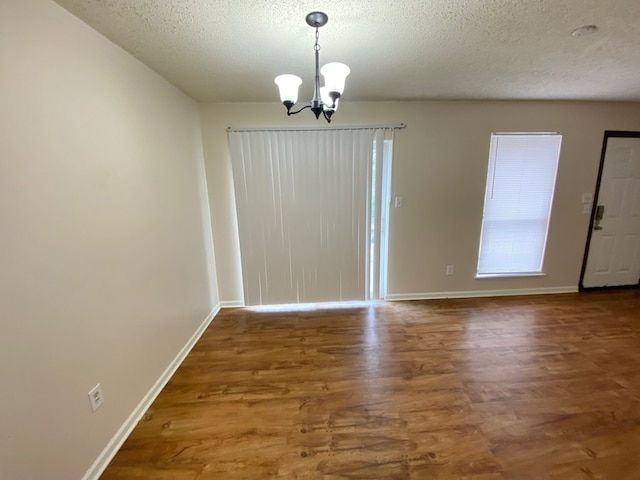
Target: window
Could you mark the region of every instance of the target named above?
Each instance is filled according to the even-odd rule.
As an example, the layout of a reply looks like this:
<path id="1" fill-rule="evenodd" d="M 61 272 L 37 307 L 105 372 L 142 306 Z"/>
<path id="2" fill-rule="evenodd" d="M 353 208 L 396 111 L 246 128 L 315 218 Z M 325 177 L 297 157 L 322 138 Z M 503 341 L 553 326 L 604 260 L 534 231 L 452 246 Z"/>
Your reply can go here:
<path id="1" fill-rule="evenodd" d="M 534 133 L 508 134 L 492 134 L 491 140 L 477 276 L 504 276 L 533 275 L 542 273 L 542 268 L 561 142 L 561 134 Z"/>

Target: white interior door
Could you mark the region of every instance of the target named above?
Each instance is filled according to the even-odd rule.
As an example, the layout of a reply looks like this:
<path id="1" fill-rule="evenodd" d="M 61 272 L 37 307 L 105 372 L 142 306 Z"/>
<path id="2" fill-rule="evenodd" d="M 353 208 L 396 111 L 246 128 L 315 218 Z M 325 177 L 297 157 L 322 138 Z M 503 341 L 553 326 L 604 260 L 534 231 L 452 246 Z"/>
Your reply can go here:
<path id="1" fill-rule="evenodd" d="M 631 285 L 638 284 L 640 276 L 640 138 L 616 137 L 609 137 L 607 142 L 594 222 L 583 281 L 583 287 L 597 287 Z"/>

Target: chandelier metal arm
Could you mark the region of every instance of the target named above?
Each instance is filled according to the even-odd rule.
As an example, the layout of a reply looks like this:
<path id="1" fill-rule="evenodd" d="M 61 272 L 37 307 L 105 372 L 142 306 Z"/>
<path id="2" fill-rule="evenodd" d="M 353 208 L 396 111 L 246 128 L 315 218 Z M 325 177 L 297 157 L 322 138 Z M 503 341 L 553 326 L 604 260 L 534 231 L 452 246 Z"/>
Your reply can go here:
<path id="1" fill-rule="evenodd" d="M 309 104 L 304 106 L 303 107 L 296 111 L 292 111 L 288 110 L 287 113 L 288 115 L 292 115 L 297 114 L 304 110 L 308 108 L 311 108 L 311 105 Z"/>
<path id="2" fill-rule="evenodd" d="M 288 106 L 287 114 L 288 116 L 297 114 L 306 109 L 311 109 L 314 114 L 318 119 L 321 113 L 322 113 L 325 119 L 330 123 L 330 119 L 333 112 L 332 110 L 324 110 L 324 106 L 314 107 L 310 104 L 308 104 L 295 111 L 291 111 L 289 106 Z"/>

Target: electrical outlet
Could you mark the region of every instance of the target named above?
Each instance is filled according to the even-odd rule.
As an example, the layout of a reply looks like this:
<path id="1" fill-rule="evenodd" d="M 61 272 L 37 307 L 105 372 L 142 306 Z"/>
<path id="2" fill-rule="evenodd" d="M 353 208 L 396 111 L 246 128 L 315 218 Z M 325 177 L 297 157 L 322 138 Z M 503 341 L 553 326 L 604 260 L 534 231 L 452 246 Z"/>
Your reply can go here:
<path id="1" fill-rule="evenodd" d="M 399 196 L 396 196 L 394 199 L 394 207 L 397 208 L 401 208 L 403 205 L 403 197 Z"/>
<path id="2" fill-rule="evenodd" d="M 590 214 L 591 212 L 591 204 L 583 204 L 583 214 Z"/>
<path id="3" fill-rule="evenodd" d="M 102 405 L 104 401 L 101 385 L 99 383 L 90 390 L 88 394 L 92 411 L 94 412 L 99 409 Z"/>
<path id="4" fill-rule="evenodd" d="M 454 273 L 454 266 L 452 265 L 447 265 L 446 268 L 446 275 L 453 275 Z"/>

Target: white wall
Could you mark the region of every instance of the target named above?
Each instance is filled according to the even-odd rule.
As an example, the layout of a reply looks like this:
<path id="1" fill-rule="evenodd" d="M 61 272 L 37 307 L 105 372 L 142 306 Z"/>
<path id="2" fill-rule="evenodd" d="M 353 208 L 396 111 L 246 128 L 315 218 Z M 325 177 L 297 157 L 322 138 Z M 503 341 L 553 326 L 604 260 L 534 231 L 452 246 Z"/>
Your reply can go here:
<path id="1" fill-rule="evenodd" d="M 640 130 L 640 104 L 576 102 L 418 101 L 412 102 L 350 103 L 346 97 L 332 124 L 364 125 L 405 122 L 408 127 L 395 133 L 392 193 L 404 197 L 403 208 L 391 210 L 388 293 L 395 297 L 518 289 L 552 289 L 577 288 L 590 218 L 582 213 L 581 194 L 595 189 L 604 130 Z M 508 131 L 560 131 L 563 135 L 563 142 L 543 277 L 475 279 L 490 137 L 491 132 Z M 300 125 L 322 125 L 323 120 L 316 122 L 308 111 L 288 118 L 282 105 L 270 104 L 201 104 L 203 139 L 208 179 L 221 300 L 228 302 L 242 301 L 242 284 L 234 208 L 232 177 L 225 128 Z M 445 270 L 447 264 L 455 265 L 455 276 L 445 276 Z"/>
<path id="2" fill-rule="evenodd" d="M 0 436 L 0 479 L 80 479 L 122 424 L 218 302 L 210 236 L 199 115 L 196 103 L 50 0 L 3 0 L 0 4 Z M 98 381 L 103 385 L 105 404 L 96 414 L 90 412 L 87 393 Z"/>

